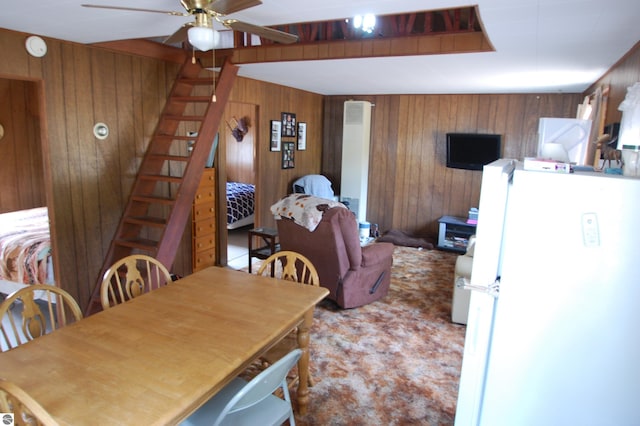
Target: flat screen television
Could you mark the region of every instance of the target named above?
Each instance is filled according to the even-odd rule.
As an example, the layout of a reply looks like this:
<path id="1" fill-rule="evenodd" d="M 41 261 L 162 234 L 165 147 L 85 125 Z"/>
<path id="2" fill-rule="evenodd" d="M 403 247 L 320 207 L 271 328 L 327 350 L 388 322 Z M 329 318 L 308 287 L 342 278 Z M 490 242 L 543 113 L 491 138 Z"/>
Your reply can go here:
<path id="1" fill-rule="evenodd" d="M 501 157 L 501 135 L 495 134 L 453 133 L 446 134 L 446 166 L 450 168 L 466 169 L 471 170 L 482 170 L 484 165 L 491 163 Z"/>

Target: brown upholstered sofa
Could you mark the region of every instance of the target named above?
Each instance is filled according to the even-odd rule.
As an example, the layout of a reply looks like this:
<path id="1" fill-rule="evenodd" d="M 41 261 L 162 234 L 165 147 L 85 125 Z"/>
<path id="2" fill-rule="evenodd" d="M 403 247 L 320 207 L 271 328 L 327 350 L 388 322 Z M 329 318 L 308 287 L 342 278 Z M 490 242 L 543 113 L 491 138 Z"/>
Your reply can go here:
<path id="1" fill-rule="evenodd" d="M 360 242 L 358 224 L 352 212 L 343 207 L 332 207 L 323 212 L 322 218 L 313 232 L 289 218 L 283 218 L 277 221 L 280 245 L 282 250 L 290 250 L 298 252 L 309 258 L 318 271 L 321 286 L 330 289 L 329 298 L 343 308 L 351 308 L 367 304 L 384 297 L 388 292 L 394 245 L 389 243 L 374 243 L 361 247 Z"/>

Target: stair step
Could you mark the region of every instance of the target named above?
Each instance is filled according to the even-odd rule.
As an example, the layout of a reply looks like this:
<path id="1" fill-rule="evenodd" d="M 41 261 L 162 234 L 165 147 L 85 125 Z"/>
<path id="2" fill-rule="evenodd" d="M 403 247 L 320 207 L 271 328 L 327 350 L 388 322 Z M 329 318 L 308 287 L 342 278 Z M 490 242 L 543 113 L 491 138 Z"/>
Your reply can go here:
<path id="1" fill-rule="evenodd" d="M 142 250 L 143 251 L 151 253 L 156 253 L 158 248 L 158 241 L 146 239 L 138 238 L 140 239 L 129 240 L 125 240 L 119 239 L 114 241 L 115 244 L 119 246 Z"/>
<path id="2" fill-rule="evenodd" d="M 152 204 L 158 204 L 171 205 L 175 203 L 175 200 L 170 198 L 158 197 L 139 195 L 133 195 L 131 198 L 132 201 L 141 202 Z"/>
<path id="3" fill-rule="evenodd" d="M 157 134 L 159 135 L 155 135 L 156 139 L 169 140 L 180 140 L 193 141 L 197 140 L 197 136 L 174 135 L 165 134 Z"/>
<path id="4" fill-rule="evenodd" d="M 204 115 L 165 115 L 161 117 L 165 120 L 184 121 L 204 121 Z"/>
<path id="5" fill-rule="evenodd" d="M 205 117 L 203 116 L 184 115 L 180 116 L 169 115 L 165 115 L 164 114 L 163 119 L 167 120 L 182 121 L 203 121 Z"/>
<path id="6" fill-rule="evenodd" d="M 126 217 L 122 219 L 127 223 L 134 224 L 143 226 L 156 227 L 163 228 L 168 221 L 164 218 L 145 216 L 146 217 Z"/>
<path id="7" fill-rule="evenodd" d="M 182 77 L 178 80 L 180 83 L 184 83 L 194 85 L 212 85 L 213 83 L 212 77 L 192 78 L 188 78 Z"/>
<path id="8" fill-rule="evenodd" d="M 172 96 L 169 101 L 184 102 L 190 103 L 193 102 L 204 103 L 208 103 L 212 100 L 211 96 Z"/>
<path id="9" fill-rule="evenodd" d="M 205 164 L 231 92 L 238 69 L 228 57 L 217 79 L 218 103 L 212 103 L 209 96 L 191 96 L 195 85 L 213 86 L 213 77 L 200 78 L 202 67 L 186 60 L 179 72 L 161 115 L 152 139 L 149 143 L 134 184 L 134 194 L 130 197 L 111 244 L 92 294 L 90 305 L 85 313 L 90 314 L 100 310 L 100 285 L 102 275 L 115 261 L 127 255 L 140 252 L 154 257 L 169 267 L 173 264 L 186 226 L 190 216 L 193 202 Z M 162 175 L 170 160 L 185 163 L 175 165 L 185 173 L 180 178 Z M 186 141 L 194 154 L 170 155 L 176 141 Z M 156 196 L 156 182 L 169 182 L 173 199 Z M 198 135 L 187 136 L 181 125 L 196 122 Z M 197 116 L 188 107 L 198 101 L 206 111 L 203 116 Z M 191 114 L 183 115 L 188 110 Z"/>
<path id="10" fill-rule="evenodd" d="M 190 156 L 181 156 L 165 154 L 149 154 L 150 158 L 158 160 L 173 161 L 185 161 L 183 162 L 189 161 Z"/>
<path id="11" fill-rule="evenodd" d="M 180 183 L 184 180 L 182 179 L 184 178 L 176 176 L 158 175 L 150 175 L 140 174 L 139 178 L 143 180 L 146 180 L 160 182 Z"/>

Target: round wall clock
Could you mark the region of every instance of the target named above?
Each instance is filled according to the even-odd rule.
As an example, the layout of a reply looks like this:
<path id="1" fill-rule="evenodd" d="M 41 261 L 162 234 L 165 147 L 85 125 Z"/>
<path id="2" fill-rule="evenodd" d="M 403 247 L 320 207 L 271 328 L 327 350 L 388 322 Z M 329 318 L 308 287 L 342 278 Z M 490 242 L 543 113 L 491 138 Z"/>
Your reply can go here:
<path id="1" fill-rule="evenodd" d="M 47 46 L 45 41 L 41 37 L 37 36 L 29 36 L 26 40 L 25 44 L 27 52 L 35 57 L 43 57 L 47 52 Z"/>

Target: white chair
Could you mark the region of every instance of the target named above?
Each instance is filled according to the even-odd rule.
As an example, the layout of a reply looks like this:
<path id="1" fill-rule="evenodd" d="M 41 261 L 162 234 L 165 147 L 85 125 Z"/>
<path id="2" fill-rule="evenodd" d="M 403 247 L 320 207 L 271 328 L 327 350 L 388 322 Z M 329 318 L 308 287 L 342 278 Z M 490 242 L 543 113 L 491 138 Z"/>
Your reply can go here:
<path id="1" fill-rule="evenodd" d="M 286 380 L 287 374 L 298 361 L 303 353 L 297 348 L 259 374 L 249 382 L 237 377 L 181 424 L 183 426 L 217 425 L 250 426 L 282 425 L 288 418 L 291 426 L 295 426 L 294 416 Z M 283 400 L 273 394 L 280 387 L 284 398 Z"/>

